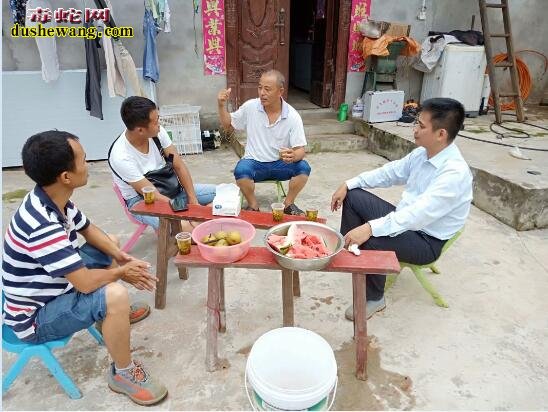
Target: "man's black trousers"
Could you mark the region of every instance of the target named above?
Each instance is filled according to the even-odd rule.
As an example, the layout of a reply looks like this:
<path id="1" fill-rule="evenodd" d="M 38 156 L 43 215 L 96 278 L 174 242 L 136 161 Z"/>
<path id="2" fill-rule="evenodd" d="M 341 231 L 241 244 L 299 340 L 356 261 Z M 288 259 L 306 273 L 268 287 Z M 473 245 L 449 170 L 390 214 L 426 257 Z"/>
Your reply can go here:
<path id="1" fill-rule="evenodd" d="M 446 241 L 438 239 L 420 231 L 407 231 L 393 237 L 387 236 L 373 237 L 358 247 L 368 250 L 387 250 L 395 252 L 399 261 L 414 264 L 427 264 L 435 261 L 440 256 L 442 248 Z M 383 217 L 395 210 L 395 206 L 371 193 L 360 188 L 348 191 L 343 203 L 341 226 L 340 232 L 344 235 L 352 229 L 362 225 L 371 220 Z M 367 276 L 366 287 L 367 300 L 378 300 L 383 297 L 386 278 L 383 274 Z"/>

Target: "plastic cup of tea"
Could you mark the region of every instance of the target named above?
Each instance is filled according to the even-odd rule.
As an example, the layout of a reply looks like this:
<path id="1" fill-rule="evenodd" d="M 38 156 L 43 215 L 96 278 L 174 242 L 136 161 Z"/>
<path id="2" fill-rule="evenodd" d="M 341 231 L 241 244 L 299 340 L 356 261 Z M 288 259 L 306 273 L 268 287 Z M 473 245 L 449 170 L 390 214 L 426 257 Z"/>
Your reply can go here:
<path id="1" fill-rule="evenodd" d="M 191 250 L 191 233 L 189 232 L 180 232 L 175 236 L 177 243 L 178 248 L 180 253 L 184 255 L 189 254 Z"/>
<path id="2" fill-rule="evenodd" d="M 314 206 L 310 206 L 306 208 L 305 212 L 305 216 L 307 221 L 316 221 L 318 217 L 318 208 Z"/>
<path id="3" fill-rule="evenodd" d="M 284 210 L 285 207 L 283 203 L 274 203 L 272 204 L 271 204 L 273 219 L 274 221 L 278 222 L 283 220 Z"/>
<path id="4" fill-rule="evenodd" d="M 153 204 L 155 200 L 155 188 L 152 186 L 147 186 L 142 189 L 143 196 L 146 204 Z"/>

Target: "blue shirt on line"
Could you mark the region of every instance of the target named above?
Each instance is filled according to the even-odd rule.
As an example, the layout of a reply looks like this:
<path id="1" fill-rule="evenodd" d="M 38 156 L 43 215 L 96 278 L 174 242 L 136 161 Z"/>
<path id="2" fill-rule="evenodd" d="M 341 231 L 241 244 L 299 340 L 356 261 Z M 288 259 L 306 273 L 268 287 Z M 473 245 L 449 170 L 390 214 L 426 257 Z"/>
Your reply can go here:
<path id="1" fill-rule="evenodd" d="M 472 198 L 472 174 L 459 149 L 453 143 L 428 160 L 426 148 L 419 147 L 400 160 L 392 161 L 377 169 L 363 173 L 345 182 L 349 190 L 357 188 L 383 188 L 395 185 L 406 185 L 402 198 L 394 211 L 383 217 L 369 221 L 373 236 L 396 236 L 406 231 L 422 231 L 429 235 L 442 240 L 449 239 L 463 227 L 470 210 Z"/>

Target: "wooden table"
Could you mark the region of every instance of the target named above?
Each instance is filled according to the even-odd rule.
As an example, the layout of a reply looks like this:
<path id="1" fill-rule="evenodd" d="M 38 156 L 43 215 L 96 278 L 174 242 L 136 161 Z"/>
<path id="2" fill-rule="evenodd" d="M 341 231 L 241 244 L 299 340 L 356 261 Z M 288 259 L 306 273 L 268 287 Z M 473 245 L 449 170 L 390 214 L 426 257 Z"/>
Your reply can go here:
<path id="1" fill-rule="evenodd" d="M 157 201 L 152 204 L 146 204 L 142 201 L 135 204 L 130 210 L 133 214 L 158 217 L 160 221 L 158 233 L 156 275 L 159 280 L 157 284 L 155 296 L 155 309 L 165 309 L 166 301 L 167 279 L 167 268 L 169 259 L 177 254 L 173 239 L 176 233 L 180 232 L 179 220 L 197 221 L 201 222 L 213 219 L 227 217 L 212 215 L 211 206 L 188 205 L 188 210 L 183 212 L 174 212 L 168 202 Z M 273 221 L 271 212 L 242 211 L 238 217 L 248 222 L 258 229 L 268 229 L 280 223 L 305 220 L 304 216 L 298 216 L 284 215 L 282 222 Z M 178 265 L 179 277 L 184 280 L 188 278 L 188 272 L 185 266 Z M 295 276 L 295 294 L 299 296 L 299 287 L 298 276 Z M 325 223 L 326 219 L 318 217 L 317 222 Z"/>
<path id="2" fill-rule="evenodd" d="M 272 253 L 264 247 L 251 247 L 249 253 L 242 259 L 234 263 L 224 264 L 213 263 L 203 259 L 197 248 L 193 248 L 188 255 L 177 255 L 174 262 L 178 267 L 208 267 L 207 329 L 206 364 L 208 371 L 214 371 L 219 369 L 220 363 L 218 356 L 217 346 L 218 332 L 226 332 L 226 321 L 224 287 L 224 268 L 246 268 L 280 270 L 282 274 L 282 292 L 283 326 L 294 326 L 293 289 L 293 272 L 278 265 Z M 333 258 L 328 266 L 321 271 L 326 272 L 335 272 L 352 273 L 354 312 L 354 335 L 356 346 L 356 378 L 363 380 L 367 380 L 367 347 L 366 286 L 366 278 L 367 274 L 383 275 L 400 272 L 400 266 L 394 251 L 361 251 L 361 256 L 356 256 L 345 250 L 343 250 Z"/>

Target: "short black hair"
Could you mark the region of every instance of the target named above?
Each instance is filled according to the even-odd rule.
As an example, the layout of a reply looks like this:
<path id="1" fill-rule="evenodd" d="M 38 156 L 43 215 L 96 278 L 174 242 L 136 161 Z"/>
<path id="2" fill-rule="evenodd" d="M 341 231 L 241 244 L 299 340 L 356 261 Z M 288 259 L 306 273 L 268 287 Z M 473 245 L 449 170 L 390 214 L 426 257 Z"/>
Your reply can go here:
<path id="1" fill-rule="evenodd" d="M 75 166 L 75 157 L 74 152 L 69 143 L 69 139 L 78 140 L 78 137 L 66 131 L 50 130 L 36 134 L 30 137 L 25 143 L 22 150 L 22 160 L 25 173 L 39 186 L 47 186 L 53 184 L 61 173 L 74 170 Z"/>
<path id="2" fill-rule="evenodd" d="M 157 108 L 156 104 L 151 100 L 147 98 L 138 96 L 132 96 L 125 99 L 122 104 L 120 112 L 123 121 L 128 130 L 132 130 L 138 127 L 147 127 L 150 120 L 150 113 Z"/>
<path id="3" fill-rule="evenodd" d="M 448 142 L 451 143 L 455 138 L 462 127 L 464 121 L 465 113 L 463 105 L 457 100 L 449 98 L 433 98 L 423 101 L 421 110 L 430 113 L 432 125 L 434 130 L 445 129 L 448 134 Z"/>

